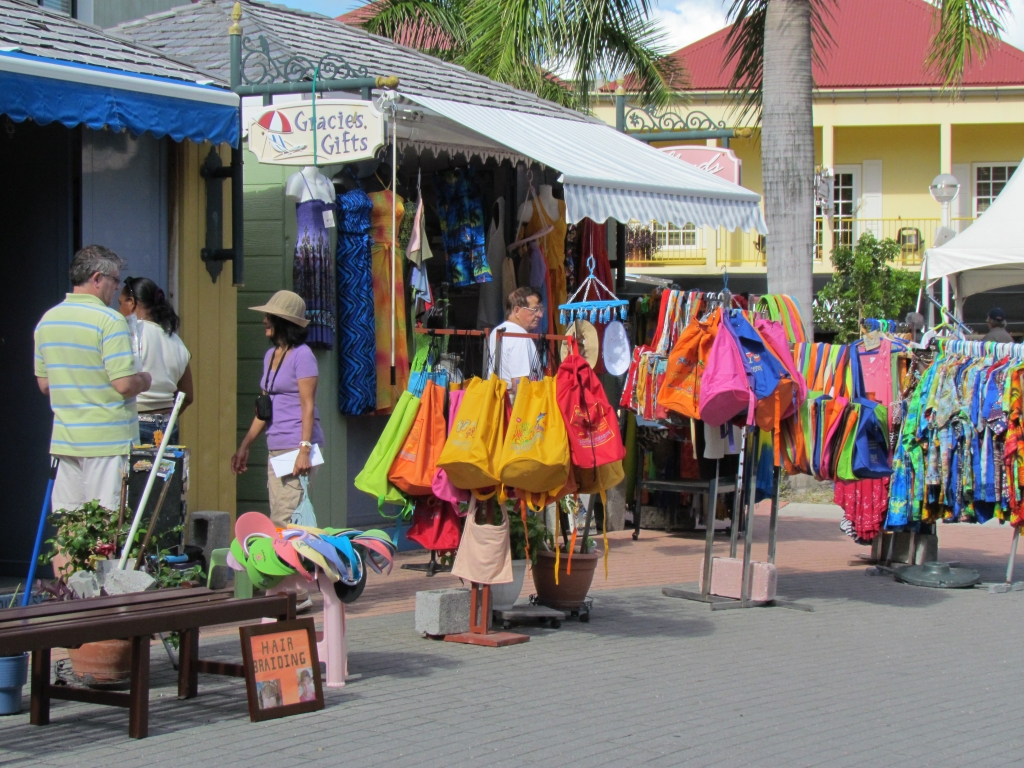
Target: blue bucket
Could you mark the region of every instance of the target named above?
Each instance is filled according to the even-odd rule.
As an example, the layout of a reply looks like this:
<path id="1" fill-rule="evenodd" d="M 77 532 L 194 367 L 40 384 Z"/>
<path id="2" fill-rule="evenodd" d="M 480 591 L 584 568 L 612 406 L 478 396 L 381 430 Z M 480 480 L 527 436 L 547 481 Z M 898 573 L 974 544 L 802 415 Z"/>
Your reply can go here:
<path id="1" fill-rule="evenodd" d="M 15 656 L 0 656 L 0 715 L 16 714 L 21 712 L 22 690 L 27 681 L 29 654 L 25 653 Z"/>

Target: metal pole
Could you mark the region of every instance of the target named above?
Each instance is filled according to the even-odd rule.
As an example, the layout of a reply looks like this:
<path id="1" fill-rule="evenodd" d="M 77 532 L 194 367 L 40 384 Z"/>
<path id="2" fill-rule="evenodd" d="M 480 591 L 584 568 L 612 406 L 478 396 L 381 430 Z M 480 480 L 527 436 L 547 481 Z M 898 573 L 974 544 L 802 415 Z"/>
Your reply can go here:
<path id="1" fill-rule="evenodd" d="M 749 602 L 752 584 L 751 553 L 752 549 L 754 525 L 755 497 L 756 497 L 753 464 L 756 451 L 752 449 L 749 453 L 751 464 L 751 471 L 748 496 L 742 577 L 741 601 L 744 605 Z M 751 442 L 755 447 L 758 443 L 759 429 L 755 427 L 752 431 Z"/>
<path id="2" fill-rule="evenodd" d="M 59 464 L 59 458 L 51 457 L 50 471 L 33 549 L 30 561 L 29 570 L 21 602 L 22 607 L 27 606 L 31 598 L 32 584 L 35 574 L 47 518 L 51 501 L 52 492 Z M 1013 544 L 1016 545 L 1016 537 Z"/>
<path id="3" fill-rule="evenodd" d="M 135 513 L 134 518 L 117 566 L 118 570 L 125 570 L 128 557 L 138 531 L 143 514 L 156 479 L 159 467 L 167 447 L 185 397 L 184 392 L 179 392 L 166 427 L 138 507 Z"/>
<path id="4" fill-rule="evenodd" d="M 615 126 L 617 131 L 622 132 L 626 132 L 625 119 L 625 97 L 626 93 L 624 88 L 620 86 L 615 90 L 616 121 Z"/>
<path id="5" fill-rule="evenodd" d="M 720 461 L 716 460 L 714 477 L 709 487 L 709 492 L 705 512 L 706 537 L 703 570 L 703 582 L 701 586 L 701 594 L 705 597 L 709 596 L 711 586 L 712 564 L 714 541 L 715 513 L 719 480 Z"/>
<path id="6" fill-rule="evenodd" d="M 777 530 L 780 491 L 782 472 L 780 466 L 775 466 L 773 473 L 773 494 L 772 498 L 769 528 L 768 547 L 767 561 L 774 565 L 776 552 Z"/>
<path id="7" fill-rule="evenodd" d="M 1012 582 L 1015 561 L 1020 533 L 1020 529 L 1015 527 L 1011 545 L 1011 549 L 1007 567 L 1006 578 L 1006 584 L 1010 585 Z"/>
<path id="8" fill-rule="evenodd" d="M 734 496 L 730 536 L 730 558 L 736 558 L 741 510 L 744 490 L 747 484 L 746 479 L 747 468 L 745 458 L 746 448 L 745 444 L 747 431 L 745 426 L 741 431 L 741 438 L 736 487 Z"/>
<path id="9" fill-rule="evenodd" d="M 620 294 L 625 291 L 626 273 L 626 267 L 627 227 L 626 223 L 616 221 L 616 255 L 617 259 L 616 266 L 616 292 Z"/>

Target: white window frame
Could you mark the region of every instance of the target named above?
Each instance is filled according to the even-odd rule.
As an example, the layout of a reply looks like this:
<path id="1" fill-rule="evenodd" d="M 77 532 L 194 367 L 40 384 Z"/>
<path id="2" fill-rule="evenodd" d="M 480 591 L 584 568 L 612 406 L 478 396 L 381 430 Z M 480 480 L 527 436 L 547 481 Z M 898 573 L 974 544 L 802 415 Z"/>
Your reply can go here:
<path id="1" fill-rule="evenodd" d="M 658 222 L 652 222 L 652 227 L 655 234 L 658 252 L 664 251 L 671 252 L 698 250 L 703 247 L 703 227 L 697 227 L 692 224 L 688 224 L 678 227 L 673 224 L 662 224 Z M 693 233 L 693 242 L 688 244 L 684 243 L 677 245 L 668 244 L 669 227 L 672 227 L 681 234 L 680 240 L 683 240 L 682 234 Z M 663 236 L 666 242 L 660 241 Z"/>
<path id="2" fill-rule="evenodd" d="M 977 176 L 978 168 L 1000 166 L 1013 166 L 1020 167 L 1021 161 L 1019 160 L 993 161 L 972 163 L 971 168 L 971 212 L 975 220 L 980 215 L 978 211 Z"/>
<path id="3" fill-rule="evenodd" d="M 862 186 L 861 181 L 862 167 L 860 164 L 850 164 L 846 165 L 837 165 L 833 167 L 833 172 L 836 178 L 841 174 L 852 174 L 852 199 L 853 207 L 852 218 L 854 221 L 852 235 L 854 245 L 857 241 L 861 233 L 860 227 L 856 222 L 860 215 L 861 210 L 863 206 L 862 195 Z M 833 246 L 837 245 L 835 236 L 833 236 Z M 837 199 L 834 204 L 838 203 Z"/>

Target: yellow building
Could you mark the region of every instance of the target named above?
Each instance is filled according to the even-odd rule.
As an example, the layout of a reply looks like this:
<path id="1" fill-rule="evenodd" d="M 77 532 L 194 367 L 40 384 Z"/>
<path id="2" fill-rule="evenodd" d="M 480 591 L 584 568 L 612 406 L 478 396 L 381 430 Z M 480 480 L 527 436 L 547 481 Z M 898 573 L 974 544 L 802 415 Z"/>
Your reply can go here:
<path id="1" fill-rule="evenodd" d="M 815 64 L 814 122 L 816 163 L 833 171 L 834 209 L 831 229 L 818 220 L 815 284 L 820 285 L 832 267 L 828 256 L 834 244 L 850 244 L 865 230 L 903 243 L 903 265 L 915 269 L 941 223 L 942 209 L 927 190 L 936 174 L 953 173 L 960 185 L 960 195 L 950 206 L 951 227 L 958 232 L 985 210 L 1024 155 L 1024 52 L 1003 43 L 994 45 L 985 61 L 968 68 L 962 93 L 955 98 L 941 91 L 941 79 L 924 65 L 934 21 L 933 8 L 922 0 L 839 0 L 827 24 L 834 41 Z M 742 123 L 727 90 L 733 67 L 726 59 L 728 27 L 672 54 L 690 72 L 689 104 L 670 108 L 684 115 L 698 110 L 703 115 L 687 123 L 687 128 L 752 127 L 751 137 L 653 144 L 689 144 L 727 145 L 742 162 L 742 185 L 762 193 L 759 130 L 751 118 Z M 631 271 L 691 275 L 729 273 L 765 274 L 764 248 L 755 235 L 659 225 L 655 231 L 661 247 L 650 257 L 630 263 Z M 596 112 L 606 122 L 616 123 L 614 99 L 606 88 Z M 627 107 L 627 131 L 631 123 L 651 125 L 650 117 Z M 662 121 L 664 129 L 673 130 L 672 119 Z"/>

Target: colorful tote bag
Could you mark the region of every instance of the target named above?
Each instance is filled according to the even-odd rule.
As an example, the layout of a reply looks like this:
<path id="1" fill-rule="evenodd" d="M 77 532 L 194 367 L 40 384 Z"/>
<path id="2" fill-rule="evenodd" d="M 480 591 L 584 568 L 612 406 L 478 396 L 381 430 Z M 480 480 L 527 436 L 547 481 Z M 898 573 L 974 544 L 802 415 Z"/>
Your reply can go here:
<path id="1" fill-rule="evenodd" d="M 396 487 L 409 496 L 424 496 L 432 493 L 432 482 L 437 469 L 436 463 L 446 441 L 444 410 L 445 388 L 427 379 L 424 385 L 416 417 L 389 470 L 388 479 Z"/>
<path id="2" fill-rule="evenodd" d="M 727 322 L 722 320 L 713 343 L 702 379 L 699 406 L 702 421 L 713 426 L 720 426 L 745 413 L 748 424 L 753 424 L 756 399 L 749 387 L 747 373 L 738 343 Z"/>
<path id="3" fill-rule="evenodd" d="M 568 480 L 570 462 L 569 447 L 565 424 L 557 403 L 554 377 L 544 377 L 540 382 L 521 379 L 501 454 L 499 474 L 501 482 L 507 486 L 531 493 L 555 496 Z"/>
<path id="4" fill-rule="evenodd" d="M 353 481 L 356 488 L 378 499 L 378 507 L 382 509 L 383 503 L 405 504 L 406 500 L 402 493 L 388 480 L 388 473 L 410 430 L 418 412 L 420 400 L 409 391 L 404 391 L 400 397 L 375 447 L 363 468 Z"/>
<path id="5" fill-rule="evenodd" d="M 471 380 L 465 391 L 450 434 L 438 459 L 437 466 L 445 471 L 450 482 L 457 488 L 476 491 L 496 487 L 501 482 L 498 468 L 505 428 L 505 395 L 507 384 L 493 374 L 486 381 L 476 378 Z"/>
<path id="6" fill-rule="evenodd" d="M 721 312 L 720 307 L 704 322 L 694 322 L 688 325 L 680 335 L 668 358 L 665 378 L 658 393 L 658 404 L 689 418 L 699 419 L 700 384 L 720 322 Z"/>

